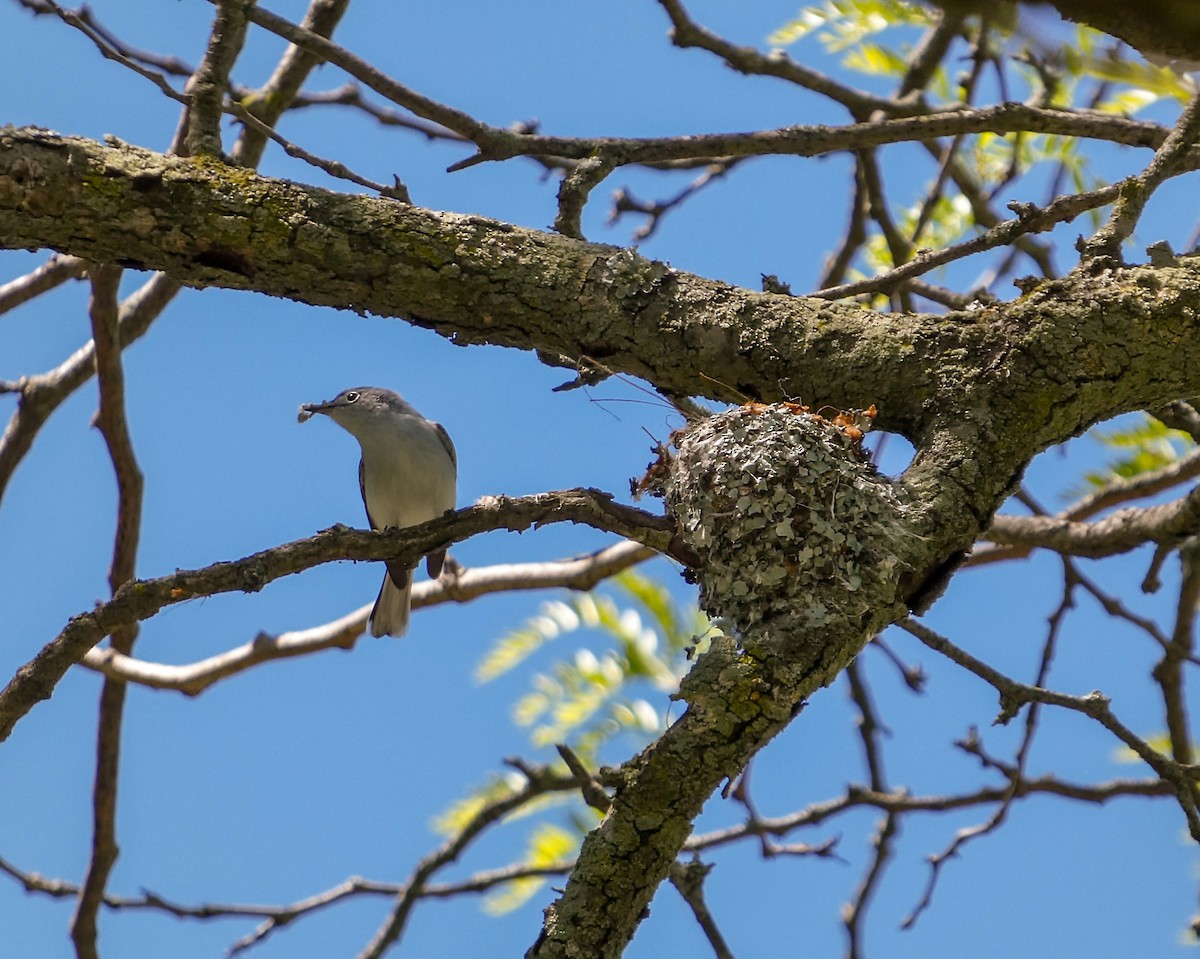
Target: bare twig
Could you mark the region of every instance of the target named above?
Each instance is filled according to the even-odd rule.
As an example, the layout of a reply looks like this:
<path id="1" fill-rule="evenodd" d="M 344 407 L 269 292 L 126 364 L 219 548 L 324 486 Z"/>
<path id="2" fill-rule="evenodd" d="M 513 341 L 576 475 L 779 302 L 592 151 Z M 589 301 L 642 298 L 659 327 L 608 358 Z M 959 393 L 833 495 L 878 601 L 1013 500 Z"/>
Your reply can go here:
<path id="1" fill-rule="evenodd" d="M 20 393 L 18 406 L 0 439 L 0 500 L 16 468 L 30 448 L 40 428 L 59 405 L 92 376 L 95 368 L 93 344 L 89 341 L 55 370 L 35 376 L 27 377 L 7 386 L 7 391 Z M 177 282 L 157 273 L 121 304 L 119 332 L 121 347 L 125 348 L 142 336 L 181 287 Z"/>
<path id="2" fill-rule="evenodd" d="M 868 292 L 887 292 L 904 281 L 959 259 L 995 248 L 1010 245 L 1018 238 L 1028 234 L 1049 231 L 1062 222 L 1069 222 L 1082 212 L 1111 203 L 1117 194 L 1117 187 L 1111 186 L 1086 193 L 1060 197 L 1046 206 L 1039 208 L 1029 204 L 1009 204 L 1018 215 L 1013 219 L 997 223 L 983 233 L 969 240 L 942 249 L 919 253 L 906 263 L 879 276 L 817 291 L 811 295 L 827 299 L 836 299 Z"/>
<path id="3" fill-rule="evenodd" d="M 1081 257 L 1085 262 L 1100 257 L 1120 260 L 1120 245 L 1132 234 L 1148 199 L 1162 182 L 1182 169 L 1186 163 L 1186 157 L 1200 135 L 1200 92 L 1196 92 L 1188 103 L 1168 136 L 1158 148 L 1153 158 L 1142 173 L 1120 184 L 1120 194 L 1110 219 L 1084 246 Z"/>
<path id="4" fill-rule="evenodd" d="M 1184 664 L 1192 660 L 1197 609 L 1200 598 L 1200 538 L 1193 537 L 1180 550 L 1182 578 L 1172 634 L 1162 657 L 1151 673 L 1161 690 L 1165 716 L 1165 723 L 1173 757 L 1180 763 L 1194 763 L 1196 759 L 1187 709 Z"/>
<path id="5" fill-rule="evenodd" d="M 1024 780 L 1028 757 L 1036 731 L 1040 712 L 1040 703 L 1032 702 L 1027 712 L 1025 730 L 1009 775 L 1009 786 L 994 812 L 985 822 L 959 830 L 945 849 L 927 858 L 930 868 L 926 887 L 916 906 L 901 922 L 901 928 L 911 928 L 930 905 L 944 865 L 957 857 L 969 842 L 995 832 L 1003 825 L 1016 798 L 1020 783 Z M 1074 607 L 1073 592 L 1078 583 L 1069 560 L 1064 559 L 1064 581 L 1062 598 L 1058 606 L 1048 619 L 1048 630 L 1039 667 L 1033 686 L 1040 688 L 1045 686 L 1061 629 L 1068 611 Z"/>
<path id="6" fill-rule="evenodd" d="M 1197 770 L 1188 764 L 1180 763 L 1161 754 L 1120 722 L 1111 710 L 1109 699 L 1097 691 L 1081 696 L 1073 696 L 1016 682 L 974 657 L 931 629 L 910 618 L 905 618 L 896 624 L 930 647 L 995 687 L 1001 698 L 1001 711 L 996 721 L 1002 724 L 1009 722 L 1025 704 L 1038 702 L 1078 712 L 1096 721 L 1130 749 L 1170 786 L 1184 813 L 1191 836 L 1200 842 L 1200 818 L 1194 786 Z"/>
<path id="7" fill-rule="evenodd" d="M 702 172 L 674 195 L 666 199 L 649 202 L 639 200 L 625 187 L 614 192 L 613 205 L 608 218 L 610 224 L 615 223 L 626 213 L 640 214 L 647 218 L 645 223 L 634 231 L 633 238 L 640 242 L 653 236 L 666 215 L 702 190 L 719 181 L 738 164 L 741 160 L 727 158 L 712 160 Z"/>
<path id="8" fill-rule="evenodd" d="M 843 105 L 856 117 L 864 117 L 878 111 L 894 111 L 898 105 L 893 101 L 851 88 L 824 74 L 798 63 L 780 51 L 764 54 L 752 48 L 738 46 L 710 32 L 693 21 L 679 0 L 658 0 L 672 22 L 671 40 L 679 48 L 697 47 L 715 54 L 740 73 L 776 77 L 813 91 Z"/>
<path id="9" fill-rule="evenodd" d="M 83 15 L 83 11 L 70 11 L 63 8 L 52 0 L 42 0 L 46 7 L 51 10 L 65 23 L 80 31 L 92 41 L 102 56 L 126 67 L 146 79 L 150 80 L 164 95 L 186 106 L 189 102 L 188 96 L 174 89 L 166 78 L 158 71 L 147 68 L 137 61 L 134 56 L 127 55 L 111 43 L 105 32 L 95 27 L 93 18 Z"/>
<path id="10" fill-rule="evenodd" d="M 863 921 L 892 855 L 893 841 L 899 831 L 900 819 L 898 812 L 888 809 L 878 824 L 872 842 L 872 853 L 870 862 L 849 902 L 842 907 L 842 918 L 847 934 L 847 959 L 860 959 L 864 955 L 863 938 Z M 880 742 L 882 729 L 872 697 L 862 674 L 859 662 L 855 659 L 846 670 L 851 698 L 860 711 L 857 725 L 872 792 L 886 793 L 887 787 Z"/>
<path id="11" fill-rule="evenodd" d="M 604 180 L 614 167 L 611 163 L 598 157 L 590 157 L 577 162 L 562 179 L 558 194 L 558 211 L 554 225 L 554 229 L 565 236 L 583 239 L 581 220 L 583 210 L 591 191 Z"/>
<path id="12" fill-rule="evenodd" d="M 301 87 L 313 69 L 321 62 L 318 57 L 298 46 L 290 45 L 284 53 L 268 81 L 261 89 L 237 96 L 241 106 L 267 127 L 273 129 L 285 111 L 297 105 Z M 311 0 L 300 26 L 316 35 L 329 38 L 346 11 L 349 0 Z M 256 167 L 261 159 L 266 143 L 265 135 L 258 129 L 244 128 L 230 153 L 234 162 L 244 166 Z"/>
<path id="13" fill-rule="evenodd" d="M 377 959 L 401 938 L 412 909 L 432 876 L 439 870 L 456 861 L 475 838 L 490 826 L 498 822 L 505 816 L 548 792 L 577 788 L 575 776 L 558 776 L 546 771 L 542 776 L 527 780 L 521 788 L 506 796 L 489 801 L 477 812 L 458 834 L 419 862 L 398 894 L 388 917 L 372 939 L 359 955 L 359 959 Z"/>
<path id="14" fill-rule="evenodd" d="M 704 880 L 714 866 L 696 860 L 686 863 L 677 862 L 672 865 L 668 878 L 677 891 L 688 905 L 709 942 L 717 959 L 734 959 L 734 956 L 709 909 L 704 898 L 703 887 Z"/>
<path id="15" fill-rule="evenodd" d="M 118 290 L 122 269 L 111 265 L 89 267 L 92 289 L 90 308 L 100 398 L 97 422 L 108 449 L 117 479 L 117 520 L 109 582 L 113 594 L 134 578 L 141 523 L 143 481 L 127 426 L 119 325 Z M 97 919 L 109 876 L 117 858 L 116 817 L 121 731 L 126 686 L 120 680 L 106 679 L 101 693 L 98 724 L 95 780 L 93 791 L 93 833 L 91 857 L 70 928 L 78 959 L 97 959 Z M 112 649 L 129 656 L 137 634 L 137 624 L 127 624 L 112 633 Z"/>
<path id="16" fill-rule="evenodd" d="M 69 280 L 81 278 L 86 270 L 86 261 L 76 257 L 54 254 L 46 262 L 31 272 L 0 286 L 0 314 L 5 313 Z"/>

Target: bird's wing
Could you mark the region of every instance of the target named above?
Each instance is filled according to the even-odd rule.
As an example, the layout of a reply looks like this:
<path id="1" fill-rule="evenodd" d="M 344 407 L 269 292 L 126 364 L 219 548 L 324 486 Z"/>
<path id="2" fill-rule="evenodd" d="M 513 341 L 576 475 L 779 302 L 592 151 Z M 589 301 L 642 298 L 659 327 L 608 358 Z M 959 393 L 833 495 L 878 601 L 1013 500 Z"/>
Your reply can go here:
<path id="1" fill-rule="evenodd" d="M 403 590 L 408 586 L 410 579 L 410 568 L 404 564 L 396 561 L 389 560 L 385 562 L 389 577 L 398 589 Z M 364 475 L 364 461 L 360 459 L 358 474 L 360 491 L 371 528 L 377 530 L 382 528 L 371 515 L 366 497 Z"/>
<path id="2" fill-rule="evenodd" d="M 455 447 L 448 433 L 441 424 L 430 421 L 439 439 L 449 456 L 456 470 L 457 470 L 457 459 Z"/>

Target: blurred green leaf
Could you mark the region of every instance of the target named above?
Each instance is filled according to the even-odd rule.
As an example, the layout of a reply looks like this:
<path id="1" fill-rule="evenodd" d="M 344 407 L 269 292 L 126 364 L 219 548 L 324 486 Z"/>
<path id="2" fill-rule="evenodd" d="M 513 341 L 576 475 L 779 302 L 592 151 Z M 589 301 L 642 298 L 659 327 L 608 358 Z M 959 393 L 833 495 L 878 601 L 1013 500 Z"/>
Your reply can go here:
<path id="1" fill-rule="evenodd" d="M 1163 467 L 1177 460 L 1182 453 L 1195 445 L 1188 433 L 1168 428 L 1156 419 L 1143 413 L 1130 420 L 1128 425 L 1112 429 L 1095 428 L 1088 433 L 1090 437 L 1113 451 L 1103 469 L 1084 472 L 1082 484 L 1077 484 L 1066 491 L 1065 496 L 1074 497 L 1108 485 L 1116 480 L 1127 479 Z"/>
<path id="2" fill-rule="evenodd" d="M 581 840 L 581 833 L 568 831 L 551 823 L 540 823 L 530 834 L 523 862 L 526 866 L 540 867 L 551 866 L 574 855 Z M 512 911 L 527 902 L 547 881 L 542 877 L 526 877 L 506 883 L 484 899 L 484 908 L 489 914 L 498 915 Z"/>

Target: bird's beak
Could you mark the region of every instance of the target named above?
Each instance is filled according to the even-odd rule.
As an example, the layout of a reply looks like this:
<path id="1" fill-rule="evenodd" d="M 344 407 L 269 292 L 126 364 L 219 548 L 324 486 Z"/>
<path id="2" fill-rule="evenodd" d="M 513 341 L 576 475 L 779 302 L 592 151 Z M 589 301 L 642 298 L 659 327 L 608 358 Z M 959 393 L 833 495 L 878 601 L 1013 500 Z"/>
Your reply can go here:
<path id="1" fill-rule="evenodd" d="M 332 402 L 325 402 L 314 404 L 302 404 L 299 409 L 297 421 L 303 424 L 315 414 L 325 412 L 334 405 Z"/>

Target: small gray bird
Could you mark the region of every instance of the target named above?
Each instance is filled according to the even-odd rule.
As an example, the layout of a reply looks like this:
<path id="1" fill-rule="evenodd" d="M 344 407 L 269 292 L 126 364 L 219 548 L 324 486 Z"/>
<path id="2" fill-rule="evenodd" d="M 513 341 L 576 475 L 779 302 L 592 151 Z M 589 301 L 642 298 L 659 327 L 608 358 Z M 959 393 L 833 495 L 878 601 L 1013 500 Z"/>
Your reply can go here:
<path id="1" fill-rule="evenodd" d="M 329 402 L 301 405 L 298 420 L 303 423 L 316 413 L 324 414 L 355 437 L 360 444 L 359 485 L 372 529 L 413 526 L 438 517 L 455 507 L 457 463 L 455 448 L 443 426 L 425 418 L 396 392 L 378 387 L 358 387 L 346 390 Z M 388 562 L 383 583 L 370 618 L 370 630 L 373 636 L 402 636 L 408 627 L 412 569 L 398 562 Z M 445 556 L 445 550 L 427 556 L 426 563 L 430 577 L 440 576 Z"/>

